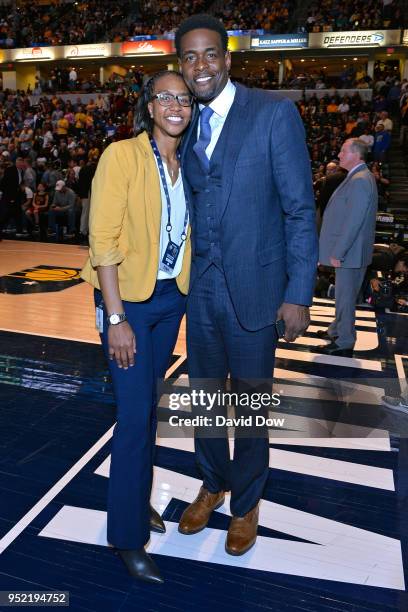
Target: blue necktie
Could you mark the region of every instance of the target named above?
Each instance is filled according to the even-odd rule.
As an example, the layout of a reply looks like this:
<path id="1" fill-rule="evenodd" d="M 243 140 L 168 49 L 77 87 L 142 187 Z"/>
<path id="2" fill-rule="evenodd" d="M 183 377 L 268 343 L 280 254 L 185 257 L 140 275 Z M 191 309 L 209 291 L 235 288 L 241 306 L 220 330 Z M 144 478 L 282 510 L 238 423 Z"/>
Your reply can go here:
<path id="1" fill-rule="evenodd" d="M 205 151 L 211 140 L 211 132 L 210 119 L 214 111 L 210 107 L 206 106 L 202 110 L 200 114 L 200 134 L 199 138 L 193 147 L 193 149 L 200 161 L 205 170 L 208 172 L 209 168 L 209 159 L 208 159 Z"/>

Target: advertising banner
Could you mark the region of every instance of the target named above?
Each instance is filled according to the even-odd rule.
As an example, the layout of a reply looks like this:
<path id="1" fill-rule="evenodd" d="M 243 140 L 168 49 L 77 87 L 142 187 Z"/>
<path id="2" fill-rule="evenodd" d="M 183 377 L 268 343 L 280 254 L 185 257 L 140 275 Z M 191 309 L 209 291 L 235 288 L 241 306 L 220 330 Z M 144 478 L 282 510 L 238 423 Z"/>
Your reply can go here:
<path id="1" fill-rule="evenodd" d="M 266 35 L 254 37 L 251 38 L 251 48 L 256 49 L 270 49 L 293 48 L 308 48 L 308 33 L 305 34 L 290 34 L 270 35 Z"/>
<path id="2" fill-rule="evenodd" d="M 65 46 L 64 49 L 64 58 L 78 58 L 107 57 L 111 56 L 111 43 L 100 43 L 98 44 L 75 45 Z"/>
<path id="3" fill-rule="evenodd" d="M 131 55 L 160 54 L 170 54 L 174 52 L 173 40 L 151 40 L 149 41 L 130 41 L 122 43 L 121 48 L 121 55 L 127 56 Z"/>
<path id="4" fill-rule="evenodd" d="M 8 50 L 9 60 L 13 61 L 34 60 L 39 60 L 54 59 L 55 55 L 54 47 L 31 47 L 27 48 L 14 49 Z"/>
<path id="5" fill-rule="evenodd" d="M 395 45 L 399 45 L 401 40 L 401 30 L 376 30 L 374 31 L 353 31 L 337 32 L 315 33 L 309 34 L 309 47 L 314 48 L 353 48 L 382 47 Z"/>

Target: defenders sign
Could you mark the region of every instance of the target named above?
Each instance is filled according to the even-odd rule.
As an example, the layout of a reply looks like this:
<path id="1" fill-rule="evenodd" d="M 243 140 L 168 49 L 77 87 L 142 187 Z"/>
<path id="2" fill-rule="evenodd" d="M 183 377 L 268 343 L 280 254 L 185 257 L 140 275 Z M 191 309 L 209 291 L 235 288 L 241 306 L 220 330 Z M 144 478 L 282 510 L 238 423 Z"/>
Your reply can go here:
<path id="1" fill-rule="evenodd" d="M 340 32 L 318 33 L 313 33 L 309 35 L 309 47 L 314 48 L 353 48 L 358 47 L 362 48 L 373 47 L 381 47 L 400 44 L 401 34 L 401 30 L 377 30 L 373 31 L 350 31 Z"/>
<path id="2" fill-rule="evenodd" d="M 264 35 L 251 38 L 251 48 L 258 49 L 270 49 L 293 48 L 308 48 L 308 34 L 283 34 L 281 35 Z"/>

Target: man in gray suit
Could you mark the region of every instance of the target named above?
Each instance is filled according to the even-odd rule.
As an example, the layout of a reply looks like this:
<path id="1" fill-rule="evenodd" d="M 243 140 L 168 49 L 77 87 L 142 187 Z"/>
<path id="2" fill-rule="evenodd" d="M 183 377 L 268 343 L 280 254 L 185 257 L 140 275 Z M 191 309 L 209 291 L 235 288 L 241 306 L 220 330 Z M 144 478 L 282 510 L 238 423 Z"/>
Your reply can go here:
<path id="1" fill-rule="evenodd" d="M 374 243 L 378 195 L 375 179 L 365 163 L 368 151 L 366 144 L 355 137 L 344 142 L 339 155 L 341 167 L 348 170 L 348 175 L 331 196 L 324 213 L 319 246 L 319 260 L 322 265 L 335 267 L 335 277 L 336 315 L 334 321 L 325 332 L 318 333 L 319 337 L 330 340 L 330 344 L 317 347 L 317 352 L 333 355 L 351 356 L 356 341 L 355 320 L 355 308 L 356 300 L 364 278 L 367 266 L 371 263 Z"/>

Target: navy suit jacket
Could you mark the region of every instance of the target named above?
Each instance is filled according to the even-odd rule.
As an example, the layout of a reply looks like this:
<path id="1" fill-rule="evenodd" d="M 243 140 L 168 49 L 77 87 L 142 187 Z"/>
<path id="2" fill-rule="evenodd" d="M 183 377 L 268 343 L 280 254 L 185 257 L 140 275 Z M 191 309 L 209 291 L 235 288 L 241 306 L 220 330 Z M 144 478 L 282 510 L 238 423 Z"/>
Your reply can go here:
<path id="1" fill-rule="evenodd" d="M 309 156 L 305 141 L 304 127 L 296 107 L 290 100 L 274 93 L 244 87 L 236 83 L 236 95 L 229 113 L 232 113 L 222 171 L 222 201 L 218 206 L 221 222 L 221 242 L 224 273 L 238 319 L 244 328 L 255 331 L 275 322 L 277 309 L 284 302 L 303 305 L 311 305 L 315 283 L 318 249 L 315 206 Z M 186 146 L 191 137 L 196 138 L 198 116 L 197 112 L 186 136 L 182 153 L 182 166 L 187 165 Z M 192 230 L 192 264 L 190 288 L 196 280 L 193 206 L 189 205 Z M 191 203 L 193 197 L 189 184 L 185 181 L 187 200 Z"/>

